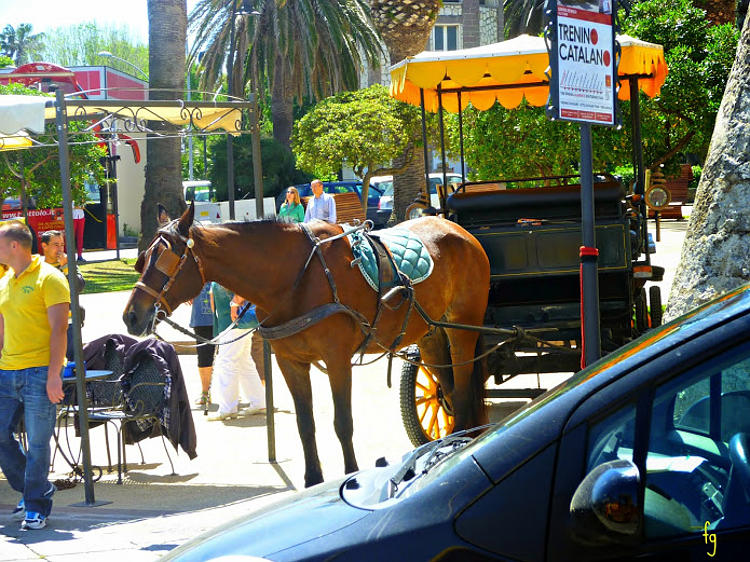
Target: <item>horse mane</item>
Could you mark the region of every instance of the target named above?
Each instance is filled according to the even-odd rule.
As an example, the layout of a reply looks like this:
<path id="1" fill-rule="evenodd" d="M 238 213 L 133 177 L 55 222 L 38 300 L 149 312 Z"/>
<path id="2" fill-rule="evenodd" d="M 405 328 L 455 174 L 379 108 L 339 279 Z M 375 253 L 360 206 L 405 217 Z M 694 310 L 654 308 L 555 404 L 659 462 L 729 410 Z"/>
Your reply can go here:
<path id="1" fill-rule="evenodd" d="M 249 221 L 241 221 L 237 220 L 218 223 L 206 223 L 195 220 L 191 226 L 191 230 L 195 229 L 207 235 L 201 237 L 206 244 L 215 247 L 219 247 L 211 233 L 223 229 L 233 230 L 239 234 L 249 234 L 258 229 L 293 224 L 276 217 L 268 217 L 270 218 L 256 219 Z"/>

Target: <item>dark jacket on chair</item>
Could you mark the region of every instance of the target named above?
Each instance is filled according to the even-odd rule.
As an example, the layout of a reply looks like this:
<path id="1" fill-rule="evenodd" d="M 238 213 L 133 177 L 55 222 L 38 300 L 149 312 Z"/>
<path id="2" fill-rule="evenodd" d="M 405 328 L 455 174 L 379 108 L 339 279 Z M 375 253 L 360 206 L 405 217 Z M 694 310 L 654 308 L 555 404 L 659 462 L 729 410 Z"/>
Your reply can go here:
<path id="1" fill-rule="evenodd" d="M 178 357 L 172 344 L 150 338 L 140 341 L 121 334 L 110 334 L 86 344 L 83 350 L 85 364 L 87 369 L 106 369 L 105 352 L 108 346 L 114 346 L 122 358 L 122 369 L 125 377 L 139 367 L 142 361 L 151 360 L 164 377 L 166 384 L 165 394 L 166 398 L 166 409 L 160 417 L 166 436 L 177 450 L 180 445 L 192 460 L 196 455 L 196 435 L 189 401 Z M 141 430 L 132 423 L 127 432 L 135 442 L 155 434 L 153 430 Z"/>

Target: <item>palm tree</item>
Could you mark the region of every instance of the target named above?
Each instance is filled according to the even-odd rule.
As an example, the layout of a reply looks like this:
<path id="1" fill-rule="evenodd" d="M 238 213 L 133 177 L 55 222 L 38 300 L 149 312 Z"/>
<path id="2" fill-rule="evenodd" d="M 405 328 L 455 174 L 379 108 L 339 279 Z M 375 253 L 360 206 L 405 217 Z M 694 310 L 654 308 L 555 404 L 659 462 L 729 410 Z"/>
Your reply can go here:
<path id="1" fill-rule="evenodd" d="M 29 51 L 37 46 L 44 39 L 44 33 L 32 34 L 32 25 L 27 23 L 22 23 L 16 28 L 9 24 L 5 26 L 0 34 L 0 48 L 3 54 L 12 58 L 18 66 L 30 61 L 27 60 Z"/>
<path id="2" fill-rule="evenodd" d="M 408 56 L 413 56 L 424 50 L 442 4 L 442 0 L 436 0 L 405 3 L 400 0 L 370 0 L 373 20 L 388 49 L 391 65 L 396 64 Z M 419 194 L 425 179 L 425 164 L 423 152 L 410 145 L 409 156 L 395 160 L 392 166 L 403 170 L 394 175 L 394 205 L 393 220 L 398 221 L 403 220 L 406 208 Z"/>
<path id="3" fill-rule="evenodd" d="M 360 70 L 364 61 L 371 65 L 377 65 L 381 50 L 377 35 L 371 24 L 367 3 L 363 0 L 264 0 L 257 6 L 260 16 L 236 18 L 233 75 L 233 95 L 242 96 L 245 86 L 250 79 L 253 65 L 257 64 L 260 83 L 269 86 L 274 138 L 289 148 L 293 119 L 294 100 L 301 104 L 305 97 L 316 99 L 344 90 L 358 88 Z M 190 26 L 196 37 L 191 58 L 202 52 L 202 90 L 213 89 L 221 80 L 226 58 L 230 48 L 232 3 L 238 0 L 199 0 L 190 17 Z"/>
<path id="4" fill-rule="evenodd" d="M 544 8 L 547 0 L 504 0 L 503 5 L 505 28 L 505 36 L 509 38 L 514 38 L 521 34 L 537 35 L 542 31 L 544 24 Z"/>
<path id="5" fill-rule="evenodd" d="M 183 98 L 185 85 L 185 52 L 187 17 L 186 0 L 148 0 L 149 42 L 149 84 L 151 100 Z M 141 207 L 142 236 L 139 245 L 142 249 L 149 243 L 155 233 L 157 224 L 157 203 L 162 203 L 171 216 L 178 216 L 184 209 L 181 180 L 180 139 L 149 136 L 147 143 L 147 155 L 145 192 Z M 150 121 L 151 128 L 159 125 Z"/>

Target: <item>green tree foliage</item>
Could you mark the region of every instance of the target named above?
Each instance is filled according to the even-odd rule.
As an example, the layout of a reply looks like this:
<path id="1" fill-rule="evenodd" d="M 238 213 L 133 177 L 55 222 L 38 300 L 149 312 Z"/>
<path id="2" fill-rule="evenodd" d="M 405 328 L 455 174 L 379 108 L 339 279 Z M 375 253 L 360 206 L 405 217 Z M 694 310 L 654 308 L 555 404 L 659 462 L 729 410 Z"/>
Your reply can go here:
<path id="1" fill-rule="evenodd" d="M 195 36 L 191 56 L 194 60 L 201 53 L 202 76 L 201 87 L 206 90 L 215 90 L 222 80 L 230 49 L 234 49 L 232 95 L 241 97 L 251 79 L 253 64 L 257 69 L 259 89 L 269 91 L 274 138 L 288 146 L 293 122 L 294 101 L 301 105 L 305 97 L 317 99 L 345 89 L 357 88 L 363 62 L 376 67 L 381 51 L 379 41 L 370 21 L 369 8 L 365 0 L 266 0 L 254 2 L 259 15 L 238 15 L 240 3 L 233 0 L 236 18 L 232 22 L 233 2 L 225 0 L 199 0 L 190 15 L 190 30 Z M 235 44 L 230 46 L 233 24 Z"/>
<path id="2" fill-rule="evenodd" d="M 311 177 L 296 169 L 293 155 L 280 143 L 271 137 L 261 138 L 261 165 L 263 176 L 263 196 L 274 196 L 289 185 L 310 181 Z M 252 138 L 250 134 L 234 137 L 235 199 L 254 197 L 254 176 L 251 144 Z M 227 200 L 227 169 L 226 142 L 224 136 L 215 136 L 208 139 L 209 163 L 208 177 L 215 189 L 218 200 Z"/>
<path id="3" fill-rule="evenodd" d="M 645 0 L 634 5 L 629 17 L 623 20 L 623 32 L 640 39 L 663 45 L 669 73 L 659 96 L 651 100 L 641 93 L 642 144 L 645 166 L 652 169 L 664 164 L 667 175 L 675 172 L 686 153 L 694 153 L 701 162 L 705 157 L 728 75 L 734 60 L 739 31 L 731 24 L 710 26 L 703 10 L 694 7 L 689 0 Z M 509 111 L 497 104 L 488 111 L 480 112 L 470 108 L 464 114 L 465 158 L 477 179 L 487 179 L 572 174 L 577 170 L 580 147 L 578 125 L 547 121 L 542 108 L 523 106 Z M 594 170 L 614 172 L 618 168 L 631 165 L 630 126 L 630 105 L 620 102 L 623 131 L 593 126 Z M 449 118 L 452 145 L 457 146 L 457 117 Z"/>
<path id="4" fill-rule="evenodd" d="M 100 65 L 105 64 L 142 79 L 144 77 L 131 67 L 114 58 L 98 57 L 100 51 L 109 51 L 114 55 L 128 61 L 149 74 L 148 46 L 137 41 L 127 27 L 110 25 L 100 26 L 93 21 L 91 22 L 56 28 L 46 33 L 43 40 L 29 51 L 33 60 L 50 62 L 63 66 Z"/>
<path id="5" fill-rule="evenodd" d="M 471 179 L 491 179 L 567 175 L 576 173 L 580 142 L 579 128 L 577 124 L 561 122 L 551 123 L 547 118 L 543 108 L 530 107 L 524 102 L 519 108 L 508 110 L 497 104 L 487 111 L 479 111 L 469 107 L 464 113 L 464 148 L 467 164 L 472 171 Z M 596 170 L 610 169 L 613 162 L 628 161 L 630 146 L 622 132 L 602 127 L 593 127 L 594 165 Z M 458 117 L 452 114 L 446 121 L 451 146 L 458 147 Z"/>
<path id="6" fill-rule="evenodd" d="M 680 163 L 679 154 L 688 152 L 696 154 L 701 161 L 705 158 L 717 113 L 734 59 L 740 34 L 733 24 L 713 25 L 707 20 L 705 11 L 694 6 L 691 0 L 645 0 L 634 5 L 629 16 L 623 21 L 623 32 L 638 38 L 663 45 L 669 73 L 660 95 L 652 100 L 642 96 L 642 116 L 644 143 L 644 156 L 647 167 L 654 168 L 663 163 L 670 172 Z"/>
<path id="7" fill-rule="evenodd" d="M 41 144 L 50 145 L 15 151 L 3 151 L 0 160 L 0 198 L 10 197 L 35 196 L 39 208 L 59 207 L 62 203 L 62 189 L 54 124 L 47 124 L 45 133 L 33 137 Z M 101 185 L 105 181 L 104 170 L 99 161 L 106 153 L 104 148 L 96 144 L 96 137 L 92 134 L 83 132 L 90 123 L 71 121 L 69 125 L 70 147 L 70 175 L 73 200 L 78 204 L 84 203 L 86 199 L 85 181 L 91 180 Z M 10 94 L 19 95 L 47 95 L 17 84 L 0 85 L 0 95 Z"/>
<path id="8" fill-rule="evenodd" d="M 41 33 L 37 34 L 32 34 L 32 25 L 27 23 L 22 23 L 16 28 L 9 24 L 5 26 L 0 34 L 0 47 L 2 54 L 12 58 L 16 65 L 21 65 L 31 61 L 30 52 L 45 39 L 45 34 Z"/>
<path id="9" fill-rule="evenodd" d="M 4 68 L 13 65 L 13 59 L 5 55 L 0 55 L 0 68 Z"/>
<path id="10" fill-rule="evenodd" d="M 335 173 L 344 165 L 352 166 L 355 174 L 363 180 L 363 207 L 366 203 L 370 177 L 377 175 L 392 174 L 398 171 L 389 166 L 393 160 L 404 155 L 421 137 L 421 125 L 419 108 L 395 100 L 389 96 L 387 87 L 375 85 L 359 91 L 341 93 L 323 100 L 295 124 L 292 146 L 300 168 L 316 175 Z"/>

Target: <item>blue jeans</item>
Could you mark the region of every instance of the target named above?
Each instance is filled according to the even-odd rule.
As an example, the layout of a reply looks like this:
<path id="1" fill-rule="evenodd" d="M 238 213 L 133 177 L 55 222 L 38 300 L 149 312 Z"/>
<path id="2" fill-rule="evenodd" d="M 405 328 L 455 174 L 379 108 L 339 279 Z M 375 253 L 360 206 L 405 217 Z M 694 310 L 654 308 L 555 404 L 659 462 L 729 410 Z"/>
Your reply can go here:
<path id="1" fill-rule="evenodd" d="M 0 467 L 14 490 L 23 494 L 26 510 L 40 513 L 47 516 L 52 509 L 51 488 L 48 478 L 50 462 L 50 440 L 54 431 L 56 415 L 56 405 L 49 400 L 46 389 L 48 367 L 33 367 L 19 370 L 0 370 Z M 23 415 L 29 450 L 25 451 L 12 434 Z"/>

